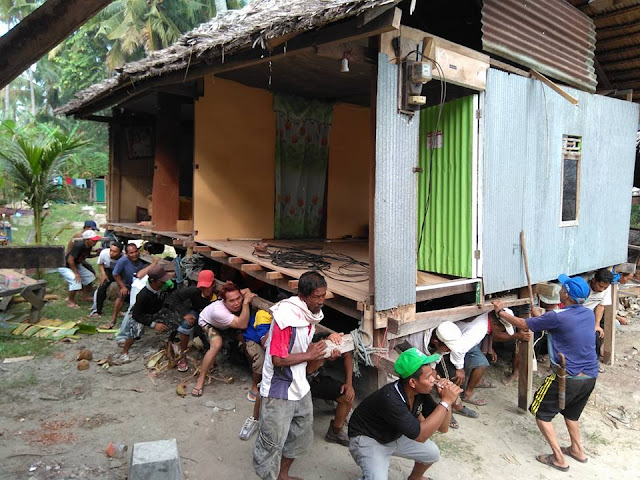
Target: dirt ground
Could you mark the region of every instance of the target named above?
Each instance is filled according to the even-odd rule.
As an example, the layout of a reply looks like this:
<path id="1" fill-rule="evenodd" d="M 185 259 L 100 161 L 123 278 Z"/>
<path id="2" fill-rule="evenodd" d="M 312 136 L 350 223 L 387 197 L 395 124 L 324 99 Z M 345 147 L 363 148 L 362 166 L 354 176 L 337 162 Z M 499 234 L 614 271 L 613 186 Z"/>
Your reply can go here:
<path id="1" fill-rule="evenodd" d="M 103 370 L 94 361 L 86 372 L 76 370 L 75 355 L 83 347 L 92 349 L 95 361 L 117 350 L 111 335 L 84 336 L 77 344 L 61 344 L 60 349 L 50 356 L 26 362 L 0 365 L 0 479 L 126 479 L 129 460 L 108 458 L 104 450 L 110 441 L 125 444 L 171 438 L 177 438 L 185 478 L 193 480 L 216 478 L 254 478 L 251 461 L 254 439 L 245 443 L 238 439 L 238 431 L 253 407 L 244 397 L 250 385 L 248 369 L 225 364 L 223 370 L 237 378 L 234 384 L 212 383 L 201 398 L 181 397 L 176 394 L 176 386 L 191 376 L 173 370 L 152 379 L 147 373 L 144 358 L 158 349 L 163 337 L 146 331 L 145 338 L 131 350 L 136 358 L 132 363 Z M 487 479 L 495 477 L 529 479 L 638 479 L 640 470 L 639 450 L 640 376 L 640 319 L 617 333 L 616 364 L 602 374 L 582 418 L 582 434 L 590 462 L 583 465 L 569 459 L 571 467 L 567 474 L 536 463 L 534 455 L 548 450 L 531 416 L 516 409 L 516 385 L 479 391 L 489 402 L 489 406 L 477 407 L 481 414 L 477 420 L 459 416 L 460 428 L 434 437 L 442 452 L 442 458 L 429 472 L 434 479 Z M 332 414 L 330 405 L 317 401 L 313 454 L 294 463 L 291 473 L 308 479 L 356 479 L 360 473 L 345 447 L 326 443 L 323 438 Z M 412 466 L 407 460 L 393 459 L 389 479 L 406 478 Z M 488 379 L 499 385 L 507 366 L 499 363 L 488 371 Z M 236 408 L 230 412 L 206 407 L 207 401 L 231 400 Z M 621 413 L 619 406 L 625 407 L 630 425 L 612 419 L 608 412 Z M 561 419 L 555 420 L 563 444 L 567 444 L 568 437 Z M 544 373 L 539 370 L 534 380 L 535 387 L 541 383 Z"/>

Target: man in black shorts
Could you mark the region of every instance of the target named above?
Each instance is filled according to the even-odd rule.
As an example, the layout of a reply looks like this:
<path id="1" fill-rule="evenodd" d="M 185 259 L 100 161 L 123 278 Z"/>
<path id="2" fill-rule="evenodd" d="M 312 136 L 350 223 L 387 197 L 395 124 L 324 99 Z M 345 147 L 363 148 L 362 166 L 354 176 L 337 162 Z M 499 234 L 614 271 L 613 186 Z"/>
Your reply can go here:
<path id="1" fill-rule="evenodd" d="M 564 454 L 582 463 L 587 463 L 587 458 L 580 441 L 579 418 L 595 386 L 598 370 L 598 360 L 593 345 L 593 327 L 595 323 L 594 312 L 582 305 L 589 294 L 589 286 L 583 278 L 560 275 L 558 279 L 561 285 L 560 299 L 565 308 L 559 311 L 549 311 L 543 314 L 541 309 L 533 308 L 534 318 L 522 319 L 506 313 L 502 301 L 493 301 L 495 311 L 498 316 L 518 328 L 528 328 L 534 332 L 547 331 L 551 338 L 550 360 L 553 365 L 558 363 L 558 353 L 564 354 L 566 361 L 566 395 L 565 408 L 560 410 L 558 402 L 558 374 L 555 372 L 548 376 L 535 394 L 529 410 L 535 416 L 538 427 L 552 449 L 553 454 L 543 454 L 536 457 L 538 461 L 561 471 L 567 471 L 569 467 Z M 551 422 L 557 413 L 563 414 L 572 445 L 566 447 L 560 447 L 554 428 Z"/>
<path id="2" fill-rule="evenodd" d="M 340 444 L 344 446 L 349 446 L 349 439 L 347 434 L 343 429 L 348 415 L 353 405 L 355 394 L 352 383 L 353 371 L 353 358 L 351 352 L 346 352 L 340 357 L 344 365 L 341 369 L 338 364 L 340 360 L 326 362 L 318 371 L 317 375 L 313 375 L 309 379 L 312 397 L 337 402 L 335 417 L 330 423 L 328 430 L 325 436 L 325 441 Z M 321 340 L 329 335 L 317 335 L 313 342 Z"/>

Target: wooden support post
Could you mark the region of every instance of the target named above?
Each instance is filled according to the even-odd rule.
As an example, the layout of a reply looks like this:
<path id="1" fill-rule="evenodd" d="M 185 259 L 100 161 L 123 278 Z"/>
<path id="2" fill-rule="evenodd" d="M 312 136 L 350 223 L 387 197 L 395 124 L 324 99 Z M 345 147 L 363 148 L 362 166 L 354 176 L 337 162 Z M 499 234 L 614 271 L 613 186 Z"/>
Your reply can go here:
<path id="1" fill-rule="evenodd" d="M 152 207 L 153 211 L 152 220 L 156 230 L 163 231 L 175 231 L 179 214 L 179 154 L 178 147 L 180 127 L 180 104 L 177 97 L 160 93 L 158 97 L 159 109 L 156 125 L 156 138 L 154 170 L 152 193 Z"/>
<path id="2" fill-rule="evenodd" d="M 522 342 L 522 341 L 517 344 L 517 350 L 519 364 L 518 373 L 518 407 L 525 410 L 529 407 L 532 399 L 533 353 L 533 341 L 527 342 Z"/>
<path id="3" fill-rule="evenodd" d="M 21 293 L 22 297 L 26 300 L 31 304 L 31 308 L 29 316 L 29 323 L 37 323 L 40 319 L 41 311 L 44 305 L 44 297 L 47 289 L 43 286 L 40 287 L 31 289 L 32 290 L 26 290 Z"/>
<path id="4" fill-rule="evenodd" d="M 615 360 L 615 319 L 617 310 L 618 298 L 618 284 L 611 284 L 611 305 L 605 306 L 604 319 L 604 329 L 603 352 L 603 362 L 608 365 L 613 365 Z"/>

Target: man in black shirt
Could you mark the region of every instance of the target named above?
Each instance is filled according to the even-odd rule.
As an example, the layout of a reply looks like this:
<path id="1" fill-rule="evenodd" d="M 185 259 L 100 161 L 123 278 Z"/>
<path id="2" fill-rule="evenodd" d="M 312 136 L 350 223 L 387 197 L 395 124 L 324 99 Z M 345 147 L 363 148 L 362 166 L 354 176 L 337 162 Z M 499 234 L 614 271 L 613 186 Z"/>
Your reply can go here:
<path id="1" fill-rule="evenodd" d="M 88 294 L 89 287 L 95 278 L 94 274 L 86 268 L 83 264 L 90 255 L 92 249 L 101 238 L 92 230 L 87 230 L 82 233 L 82 242 L 76 242 L 66 256 L 66 266 L 58 269 L 58 271 L 68 283 L 69 294 L 67 304 L 70 308 L 79 308 L 75 301 L 76 292 L 84 288 L 86 294 Z"/>
<path id="2" fill-rule="evenodd" d="M 391 456 L 398 456 L 416 461 L 408 480 L 421 479 L 428 468 L 440 458 L 439 449 L 429 438 L 437 430 L 443 433 L 447 432 L 451 415 L 451 406 L 463 390 L 449 380 L 439 379 L 430 364 L 439 360 L 439 354 L 427 356 L 415 348 L 410 348 L 401 354 L 395 364 L 394 369 L 400 380 L 385 386 L 364 399 L 354 412 L 349 422 L 348 434 L 350 438 L 349 450 L 356 463 L 362 468 L 364 480 L 387 480 Z M 429 394 L 435 385 L 441 400 L 438 404 Z"/>

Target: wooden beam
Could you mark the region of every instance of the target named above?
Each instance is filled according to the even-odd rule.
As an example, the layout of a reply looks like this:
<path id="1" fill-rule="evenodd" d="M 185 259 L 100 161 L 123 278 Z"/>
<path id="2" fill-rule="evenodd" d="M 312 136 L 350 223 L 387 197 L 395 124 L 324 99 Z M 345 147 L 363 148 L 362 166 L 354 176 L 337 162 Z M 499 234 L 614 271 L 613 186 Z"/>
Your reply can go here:
<path id="1" fill-rule="evenodd" d="M 613 365 L 615 361 L 615 319 L 617 310 L 618 298 L 618 284 L 611 284 L 611 305 L 605 306 L 604 319 L 603 359 L 603 363 L 610 365 Z"/>
<path id="2" fill-rule="evenodd" d="M 242 264 L 241 267 L 241 271 L 247 272 L 250 271 L 260 271 L 265 269 L 260 265 L 251 263 L 246 263 L 248 264 Z"/>
<path id="3" fill-rule="evenodd" d="M 287 283 L 289 289 L 293 290 L 297 290 L 299 281 L 297 280 L 289 280 Z"/>
<path id="4" fill-rule="evenodd" d="M 173 243 L 174 246 L 177 246 L 184 247 L 185 240 L 177 239 L 173 239 L 172 243 Z"/>
<path id="5" fill-rule="evenodd" d="M 271 272 L 266 272 L 266 278 L 270 280 L 275 280 L 284 279 L 285 277 L 282 273 L 274 271 L 269 271 Z"/>
<path id="6" fill-rule="evenodd" d="M 213 251 L 209 252 L 209 257 L 212 258 L 224 258 L 230 256 L 225 252 L 217 250 L 211 250 Z"/>
<path id="7" fill-rule="evenodd" d="M 415 314 L 415 321 L 406 323 L 401 323 L 396 321 L 397 325 L 388 326 L 389 339 L 400 337 L 415 333 L 436 327 L 441 323 L 445 321 L 450 321 L 454 322 L 479 315 L 494 309 L 492 304 L 484 304 L 482 305 L 470 305 L 457 307 L 446 309 L 434 310 L 423 312 L 419 312 Z M 504 300 L 505 306 L 509 307 L 519 305 L 529 304 L 529 299 Z"/>
<path id="8" fill-rule="evenodd" d="M 532 77 L 530 73 L 524 70 L 493 58 L 490 58 L 490 66 L 511 73 L 528 78 Z"/>
<path id="9" fill-rule="evenodd" d="M 211 252 L 212 250 L 212 248 L 208 246 L 199 245 L 195 245 L 193 249 L 194 249 L 194 252 L 204 252 L 202 253 Z"/>
<path id="10" fill-rule="evenodd" d="M 530 74 L 535 78 L 553 90 L 574 105 L 578 106 L 579 100 L 568 93 L 564 90 L 558 85 L 540 73 L 535 70 L 530 69 Z"/>
<path id="11" fill-rule="evenodd" d="M 231 264 L 242 264 L 246 261 L 243 258 L 239 257 L 231 257 L 228 259 L 228 263 Z"/>
<path id="12" fill-rule="evenodd" d="M 64 246 L 4 246 L 0 248 L 0 268 L 13 268 L 17 269 L 28 268 L 56 268 L 65 266 Z"/>
<path id="13" fill-rule="evenodd" d="M 4 87 L 54 47 L 61 42 L 97 13 L 114 0 L 48 0 L 0 38 L 0 88 Z"/>

